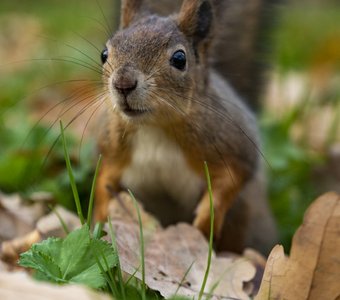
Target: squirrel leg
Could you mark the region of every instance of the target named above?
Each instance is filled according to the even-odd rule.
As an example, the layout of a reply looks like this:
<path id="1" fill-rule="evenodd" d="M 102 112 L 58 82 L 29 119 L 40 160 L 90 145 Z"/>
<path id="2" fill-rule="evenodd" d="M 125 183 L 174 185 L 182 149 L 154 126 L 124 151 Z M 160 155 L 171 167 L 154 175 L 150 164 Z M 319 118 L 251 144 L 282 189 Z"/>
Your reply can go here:
<path id="1" fill-rule="evenodd" d="M 228 171 L 224 171 L 219 173 L 220 176 L 211 176 L 214 212 L 214 236 L 215 240 L 219 240 L 222 230 L 226 214 L 232 205 L 242 187 L 243 181 L 243 176 L 233 168 L 229 167 Z M 196 212 L 196 216 L 193 223 L 207 238 L 210 234 L 210 200 L 208 191 L 206 191 L 198 205 Z"/>
<path id="2" fill-rule="evenodd" d="M 116 165 L 111 162 L 107 160 L 103 160 L 102 166 L 99 173 L 96 186 L 95 202 L 94 211 L 94 222 L 101 221 L 106 221 L 108 213 L 108 205 L 109 201 L 112 197 L 112 192 L 119 192 L 120 184 L 119 184 L 123 168 L 122 166 Z"/>

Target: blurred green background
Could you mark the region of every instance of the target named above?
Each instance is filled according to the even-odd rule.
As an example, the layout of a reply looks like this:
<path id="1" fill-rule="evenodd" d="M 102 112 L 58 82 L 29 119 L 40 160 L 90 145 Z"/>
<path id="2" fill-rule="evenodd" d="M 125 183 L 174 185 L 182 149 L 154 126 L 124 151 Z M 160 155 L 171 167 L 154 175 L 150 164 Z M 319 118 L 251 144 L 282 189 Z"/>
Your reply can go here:
<path id="1" fill-rule="evenodd" d="M 96 158 L 94 133 L 91 135 L 91 124 L 86 124 L 96 109 L 90 102 L 100 91 L 100 53 L 116 21 L 113 1 L 107 0 L 51 0 L 47 1 L 39 0 L 1 0 L 0 8 L 0 191 L 7 193 L 19 192 L 28 197 L 34 191 L 51 191 L 58 202 L 73 209 L 73 203 L 65 167 L 59 136 L 58 121 L 62 117 L 65 127 L 70 122 L 68 140 L 77 181 L 84 199 L 88 198 L 89 188 Z M 335 1 L 289 1 L 278 8 L 273 27 L 269 29 L 271 38 L 267 42 L 271 50 L 267 58 L 272 67 L 268 75 L 268 85 L 263 96 L 263 108 L 259 117 L 264 140 L 264 155 L 267 161 L 270 202 L 279 226 L 282 242 L 288 251 L 292 234 L 301 221 L 306 207 L 319 194 L 330 189 L 340 191 L 340 133 L 339 129 L 340 111 L 340 5 Z M 90 109 L 83 113 L 83 106 Z M 73 120 L 79 113 L 79 119 Z"/>

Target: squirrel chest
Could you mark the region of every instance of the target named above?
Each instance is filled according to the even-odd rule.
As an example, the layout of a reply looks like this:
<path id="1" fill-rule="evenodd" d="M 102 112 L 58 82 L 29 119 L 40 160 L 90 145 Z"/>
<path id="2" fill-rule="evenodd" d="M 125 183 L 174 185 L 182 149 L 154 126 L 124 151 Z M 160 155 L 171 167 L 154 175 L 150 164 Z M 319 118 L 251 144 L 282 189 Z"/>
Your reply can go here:
<path id="1" fill-rule="evenodd" d="M 141 126 L 131 137 L 132 149 L 131 162 L 124 172 L 121 179 L 121 185 L 129 189 L 142 201 L 146 208 L 157 214 L 164 212 L 165 216 L 162 221 L 165 224 L 169 222 L 169 209 L 172 211 L 178 210 L 186 220 L 192 218 L 196 206 L 205 186 L 204 180 L 197 175 L 192 171 L 187 163 L 180 147 L 174 142 L 169 139 L 161 129 L 149 126 Z M 168 207 L 164 207 L 165 202 Z"/>

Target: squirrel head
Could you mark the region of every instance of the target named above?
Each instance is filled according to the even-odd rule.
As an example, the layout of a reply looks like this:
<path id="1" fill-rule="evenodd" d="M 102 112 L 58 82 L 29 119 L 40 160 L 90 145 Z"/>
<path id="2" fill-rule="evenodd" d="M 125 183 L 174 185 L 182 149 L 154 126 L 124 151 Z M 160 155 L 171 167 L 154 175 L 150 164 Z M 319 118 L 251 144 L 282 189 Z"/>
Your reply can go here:
<path id="1" fill-rule="evenodd" d="M 161 17 L 150 13 L 143 8 L 142 0 L 122 0 L 120 30 L 107 42 L 106 49 L 102 52 L 103 72 L 103 77 L 113 105 L 116 109 L 125 119 L 159 123 L 160 120 L 170 121 L 182 117 L 190 108 L 195 93 L 204 92 L 208 79 L 208 70 L 207 59 L 213 24 L 213 10 L 209 0 L 184 0 L 181 8 L 178 14 L 167 17 Z"/>

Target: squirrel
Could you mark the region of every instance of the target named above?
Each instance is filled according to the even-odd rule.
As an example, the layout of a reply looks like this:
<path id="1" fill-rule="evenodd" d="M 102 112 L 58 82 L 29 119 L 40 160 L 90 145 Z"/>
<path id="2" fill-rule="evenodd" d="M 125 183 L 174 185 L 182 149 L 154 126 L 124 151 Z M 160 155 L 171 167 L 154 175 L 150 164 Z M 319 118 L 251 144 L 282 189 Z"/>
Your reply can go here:
<path id="1" fill-rule="evenodd" d="M 256 117 L 245 102 L 257 101 L 257 87 L 261 79 L 260 72 L 254 61 L 255 38 L 261 10 L 265 0 L 204 0 L 162 1 L 121 0 L 120 29 L 110 38 L 101 54 L 107 106 L 100 120 L 100 129 L 98 137 L 98 146 L 103 158 L 96 189 L 95 220 L 106 220 L 108 202 L 114 192 L 128 187 L 144 205 L 145 209 L 155 215 L 164 226 L 181 221 L 191 222 L 208 238 L 210 230 L 210 205 L 204 168 L 204 161 L 208 166 L 212 184 L 214 204 L 214 236 L 217 249 L 239 251 L 246 246 L 252 246 L 265 252 L 269 250 L 275 237 L 275 226 L 266 203 L 261 163 L 260 141 Z"/>

